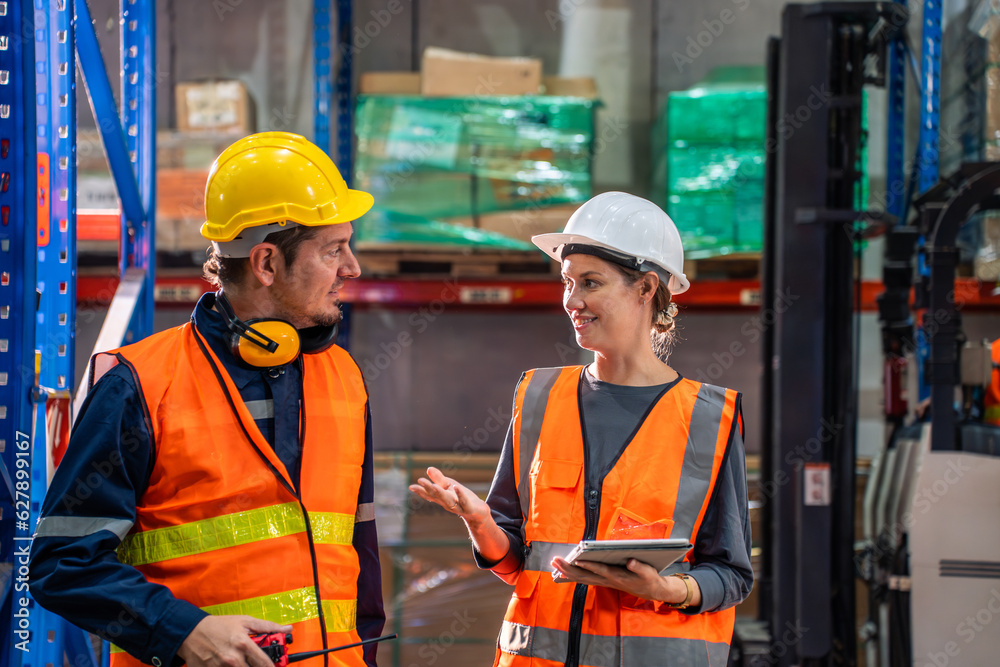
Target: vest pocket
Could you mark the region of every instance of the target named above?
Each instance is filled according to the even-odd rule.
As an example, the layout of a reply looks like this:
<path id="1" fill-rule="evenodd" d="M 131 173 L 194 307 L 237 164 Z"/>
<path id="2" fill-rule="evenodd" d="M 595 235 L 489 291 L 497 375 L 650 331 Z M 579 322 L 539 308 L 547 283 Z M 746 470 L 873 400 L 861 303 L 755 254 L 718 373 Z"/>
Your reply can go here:
<path id="1" fill-rule="evenodd" d="M 536 532 L 532 539 L 550 542 L 569 542 L 577 540 L 580 536 L 571 528 L 581 523 L 582 513 L 582 490 L 580 489 L 583 469 L 583 462 L 552 459 L 538 459 L 530 472 L 530 480 L 532 492 L 531 509 L 531 520 L 534 524 Z"/>
<path id="2" fill-rule="evenodd" d="M 613 515 L 609 525 L 609 533 L 606 539 L 616 540 L 625 539 L 662 539 L 670 536 L 674 523 L 672 519 L 649 520 L 623 507 L 619 507 Z"/>

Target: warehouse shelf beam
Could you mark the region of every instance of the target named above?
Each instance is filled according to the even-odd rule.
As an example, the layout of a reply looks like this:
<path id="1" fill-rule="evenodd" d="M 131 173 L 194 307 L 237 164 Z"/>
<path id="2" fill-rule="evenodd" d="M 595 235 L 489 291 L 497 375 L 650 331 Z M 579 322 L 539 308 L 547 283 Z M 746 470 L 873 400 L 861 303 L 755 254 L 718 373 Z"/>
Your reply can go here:
<path id="1" fill-rule="evenodd" d="M 128 317 L 124 324 L 115 318 L 106 318 L 94 351 L 102 351 L 141 339 L 153 331 L 155 265 L 155 195 L 156 125 L 155 118 L 157 75 L 155 60 L 155 3 L 151 0 L 123 0 L 121 28 L 121 111 L 116 105 L 97 40 L 91 16 L 85 0 L 77 0 L 77 53 L 90 100 L 122 205 L 119 226 L 119 275 L 123 277 L 114 301 L 128 304 Z M 79 408 L 86 395 L 89 378 L 79 384 L 73 408 Z"/>
<path id="2" fill-rule="evenodd" d="M 125 0 L 122 7 L 121 70 L 122 110 L 117 109 L 86 1 L 78 0 L 76 9 L 78 33 L 76 47 L 87 90 L 122 205 L 119 239 L 119 273 L 123 275 L 129 268 L 140 268 L 144 277 L 143 287 L 122 339 L 110 342 L 111 347 L 136 340 L 152 333 L 155 250 L 154 215 L 155 205 L 155 92 L 157 79 L 155 64 L 155 6 L 151 0 Z M 117 323 L 106 323 L 110 331 L 119 328 Z M 103 334 L 99 339 L 108 343 L 109 337 Z M 81 387 L 85 396 L 85 382 Z"/>
<path id="3" fill-rule="evenodd" d="M 507 308 L 550 308 L 561 312 L 562 284 L 556 280 L 531 278 L 523 279 L 470 277 L 466 278 L 421 279 L 407 278 L 365 278 L 349 281 L 343 289 L 343 301 L 354 306 L 405 307 L 427 305 L 446 298 L 456 308 L 502 309 Z M 705 280 L 698 283 L 698 289 L 676 298 L 682 308 L 694 310 L 759 310 L 761 301 L 760 282 L 756 280 Z M 157 276 L 155 292 L 156 303 L 162 306 L 191 307 L 203 293 L 212 288 L 199 275 L 167 275 Z M 955 299 L 965 311 L 994 310 L 1000 307 L 1000 295 L 993 293 L 992 286 L 970 278 L 958 278 L 955 285 Z M 81 304 L 106 306 L 118 285 L 116 275 L 80 275 L 78 294 Z M 862 281 L 861 310 L 867 312 L 877 311 L 876 297 L 884 291 L 884 284 L 877 280 Z"/>
<path id="4" fill-rule="evenodd" d="M 906 187 L 904 172 L 905 152 L 905 87 L 907 50 L 904 32 L 900 31 L 890 40 L 887 88 L 888 109 L 887 128 L 887 168 L 886 173 L 888 212 L 894 216 L 899 224 L 906 224 L 904 208 L 906 204 L 904 195 Z M 906 4 L 897 0 L 897 4 Z"/>
<path id="5" fill-rule="evenodd" d="M 121 51 L 122 117 L 130 159 L 137 179 L 142 207 L 147 214 L 141 221 L 135 221 L 123 216 L 119 269 L 122 276 L 130 268 L 142 269 L 144 273 L 143 291 L 139 296 L 134 315 L 123 342 L 133 342 L 153 333 L 155 262 L 155 237 L 154 222 L 156 206 L 156 90 L 158 79 L 155 57 L 156 51 L 156 13 L 155 0 L 122 0 L 122 18 Z"/>
<path id="6" fill-rule="evenodd" d="M 74 44 L 73 2 L 36 4 L 36 20 L 40 28 L 35 35 L 36 136 L 38 159 L 37 177 L 39 194 L 37 227 L 36 284 L 38 299 L 36 318 L 35 348 L 40 357 L 39 391 L 45 396 L 45 407 L 36 431 L 36 447 L 47 455 L 38 459 L 39 468 L 35 471 L 41 482 L 39 490 L 43 496 L 49 474 L 40 467 L 47 461 L 57 462 L 68 444 L 69 424 L 71 420 L 70 399 L 75 374 L 76 264 L 76 62 Z M 33 499 L 35 516 L 40 509 L 41 497 Z"/>
<path id="7" fill-rule="evenodd" d="M 940 75 L 942 32 L 942 0 L 925 0 L 923 7 L 922 26 L 920 127 L 919 128 L 919 148 L 917 154 L 918 190 L 921 194 L 936 185 L 939 179 Z"/>
<path id="8" fill-rule="evenodd" d="M 74 43 L 73 0 L 53 3 L 35 3 L 34 60 L 36 171 L 35 293 L 36 297 L 34 346 L 36 379 L 32 458 L 30 468 L 30 530 L 36 527 L 50 476 L 50 469 L 68 443 L 70 415 L 70 393 L 74 384 L 76 237 L 75 212 L 76 190 L 76 69 Z M 92 653 L 78 656 L 76 648 L 88 643 L 83 632 L 35 604 L 29 594 L 28 623 L 30 630 L 30 650 L 20 657 L 22 667 L 39 667 L 63 663 L 67 656 L 72 664 L 93 664 Z"/>
<path id="9" fill-rule="evenodd" d="M 76 49 L 79 60 L 79 65 L 97 126 L 125 217 L 139 223 L 147 218 L 135 173 L 132 168 L 128 148 L 111 85 L 107 75 L 90 12 L 85 0 L 76 0 Z"/>
<path id="10" fill-rule="evenodd" d="M 350 187 L 353 179 L 353 129 L 354 99 L 352 83 L 353 59 L 354 51 L 351 39 L 353 24 L 353 9 L 351 0 L 337 0 L 338 17 L 337 21 L 339 62 L 335 84 L 335 101 L 337 112 L 336 143 L 337 155 L 337 165 Z"/>
<path id="11" fill-rule="evenodd" d="M 314 143 L 329 154 L 331 148 L 330 121 L 330 112 L 332 101 L 332 68 L 333 62 L 331 50 L 331 0 L 314 0 L 313 7 L 314 100 Z"/>

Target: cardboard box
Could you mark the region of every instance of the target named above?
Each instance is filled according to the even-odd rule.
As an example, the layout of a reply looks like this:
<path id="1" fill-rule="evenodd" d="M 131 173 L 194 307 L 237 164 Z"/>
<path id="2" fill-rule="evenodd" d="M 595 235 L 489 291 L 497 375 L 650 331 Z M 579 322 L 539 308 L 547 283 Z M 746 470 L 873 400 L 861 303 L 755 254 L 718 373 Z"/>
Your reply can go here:
<path id="1" fill-rule="evenodd" d="M 530 242 L 532 236 L 546 233 L 561 232 L 572 214 L 581 204 L 568 204 L 546 207 L 537 207 L 520 210 L 481 214 L 477 219 L 467 216 L 445 220 L 448 222 L 478 228 L 485 231 L 496 232 L 519 240 Z"/>
<path id="2" fill-rule="evenodd" d="M 388 95 L 420 95 L 421 76 L 419 72 L 399 71 L 389 71 L 385 72 L 365 72 L 360 75 L 359 92 L 363 94 Z"/>
<path id="3" fill-rule="evenodd" d="M 545 95 L 553 96 L 576 97 L 591 99 L 596 99 L 598 96 L 595 79 L 591 78 L 581 77 L 569 77 L 545 76 L 543 79 L 543 91 Z"/>
<path id="4" fill-rule="evenodd" d="M 429 46 L 423 53 L 421 76 L 421 94 L 427 96 L 470 96 L 538 94 L 541 83 L 542 64 L 540 59 L 530 58 L 498 58 L 454 51 Z"/>
<path id="5" fill-rule="evenodd" d="M 178 129 L 193 131 L 235 132 L 250 133 L 254 131 L 253 108 L 247 87 L 240 81 L 232 80 L 179 83 L 175 89 L 175 97 Z"/>
<path id="6" fill-rule="evenodd" d="M 165 169 L 157 170 L 157 215 L 156 226 L 158 251 L 167 252 L 203 251 L 209 244 L 200 234 L 200 228 L 204 220 L 204 193 L 208 174 L 207 170 L 187 169 Z"/>

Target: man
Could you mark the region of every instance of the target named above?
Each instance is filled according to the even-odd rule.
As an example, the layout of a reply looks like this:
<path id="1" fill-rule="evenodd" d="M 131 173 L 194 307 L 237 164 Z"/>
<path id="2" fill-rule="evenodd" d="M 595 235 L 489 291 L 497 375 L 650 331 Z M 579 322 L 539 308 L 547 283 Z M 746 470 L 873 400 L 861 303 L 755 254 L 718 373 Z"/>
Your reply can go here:
<path id="1" fill-rule="evenodd" d="M 986 388 L 984 399 L 984 422 L 996 426 L 1000 426 L 1000 339 L 996 339 L 991 346 L 992 370 L 990 383 Z"/>
<path id="2" fill-rule="evenodd" d="M 359 266 L 350 249 L 351 223 L 372 207 L 370 194 L 348 189 L 333 162 L 319 148 L 297 135 L 272 132 L 244 137 L 222 153 L 211 169 L 206 190 L 206 221 L 201 232 L 212 244 L 205 274 L 222 289 L 202 296 L 189 323 L 92 359 L 92 387 L 76 423 L 68 450 L 52 481 L 32 547 L 30 592 L 41 605 L 113 643 L 112 665 L 271 666 L 271 661 L 249 638 L 255 633 L 292 632 L 292 653 L 339 646 L 378 636 L 384 624 L 373 502 L 372 449 L 368 399 L 361 372 L 348 353 L 333 344 L 340 316 L 339 293 L 347 279 L 359 276 Z M 374 644 L 303 661 L 302 665 L 376 665 Z"/>

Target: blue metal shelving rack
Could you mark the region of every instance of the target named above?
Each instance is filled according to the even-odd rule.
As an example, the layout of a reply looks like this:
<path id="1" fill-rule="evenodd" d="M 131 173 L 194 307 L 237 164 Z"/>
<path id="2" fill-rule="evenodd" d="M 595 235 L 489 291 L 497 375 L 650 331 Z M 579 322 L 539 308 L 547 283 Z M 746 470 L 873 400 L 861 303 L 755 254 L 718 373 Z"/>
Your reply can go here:
<path id="1" fill-rule="evenodd" d="M 24 592 L 27 570 L 27 557 L 23 554 L 32 533 L 30 518 L 32 443 L 36 378 L 34 346 L 35 328 L 35 300 L 32 288 L 35 281 L 36 213 L 36 172 L 34 47 L 35 23 L 34 9 L 30 0 L 10 0 L 0 3 L 0 452 L 0 472 L 3 500 L 0 504 L 0 558 L 2 589 L 2 631 L 11 649 L 0 653 L 0 667 L 19 667 L 30 646 L 31 633 L 29 604 Z"/>
<path id="2" fill-rule="evenodd" d="M 939 181 L 940 106 L 940 75 L 942 36 L 942 0 L 925 0 L 923 7 L 921 49 L 919 139 L 915 165 L 917 178 L 917 193 L 924 193 Z M 930 397 L 930 388 L 925 376 L 925 368 L 930 356 L 929 340 L 922 326 L 919 322 L 916 331 L 916 351 L 918 378 L 918 400 L 922 401 Z M 918 254 L 918 271 L 923 275 L 929 275 L 930 268 L 926 266 L 923 252 Z M 918 243 L 922 250 L 925 241 L 921 236 Z"/>
<path id="3" fill-rule="evenodd" d="M 942 37 L 942 0 L 925 0 L 923 8 L 921 51 L 921 92 L 919 143 L 917 166 L 918 170 L 918 190 L 921 194 L 938 183 L 939 175 L 940 72 Z"/>
<path id="4" fill-rule="evenodd" d="M 331 0 L 314 0 L 313 9 L 314 79 L 314 142 L 325 151 L 334 155 L 335 163 L 350 187 L 353 174 L 353 116 L 354 112 L 353 77 L 353 50 L 351 42 L 353 23 L 353 9 L 351 0 L 337 0 L 337 51 L 333 52 L 331 42 Z M 352 304 L 345 303 L 341 306 L 343 317 L 338 331 L 337 344 L 349 350 L 351 312 Z M 335 153 L 331 149 L 331 110 L 336 107 L 336 140 Z M 331 81 L 335 56 L 339 57 L 336 78 Z"/>
<path id="5" fill-rule="evenodd" d="M 920 94 L 918 144 L 913 159 L 913 180 L 904 172 L 905 150 L 905 77 L 908 49 L 902 35 L 896 37 L 891 44 L 889 56 L 887 176 L 889 211 L 904 225 L 909 196 L 911 187 L 915 186 L 916 196 L 937 184 L 939 177 L 940 112 L 940 76 L 942 33 L 942 0 L 924 0 L 921 18 L 921 36 L 919 89 Z M 929 387 L 924 378 L 924 366 L 929 354 L 928 342 L 919 323 L 915 329 L 915 350 L 918 382 L 918 400 L 929 398 Z M 918 271 L 925 276 L 929 270 L 924 263 L 922 254 L 918 254 Z M 923 238 L 918 243 L 922 248 Z"/>
<path id="6" fill-rule="evenodd" d="M 157 79 L 155 61 L 155 5 L 153 0 L 127 0 L 122 3 L 121 73 L 122 108 L 118 110 L 106 72 L 86 0 L 76 0 L 77 24 L 77 50 L 80 67 L 122 207 L 119 259 L 120 283 L 96 346 L 104 351 L 151 334 L 154 302 L 155 238 L 153 215 L 155 207 L 155 108 Z M 76 405 L 82 401 L 83 391 L 77 393 Z"/>
<path id="7" fill-rule="evenodd" d="M 122 73 L 122 123 L 125 130 L 129 159 L 129 165 L 117 165 L 117 169 L 127 169 L 136 175 L 142 213 L 142 218 L 123 215 L 119 268 L 123 278 L 129 270 L 143 271 L 142 288 L 124 338 L 124 342 L 133 342 L 153 333 L 155 269 L 155 242 L 154 217 L 155 211 L 156 91 L 157 79 L 155 63 L 156 9 L 154 0 L 129 0 L 123 2 L 121 51 Z"/>
<path id="8" fill-rule="evenodd" d="M 905 150 L 905 81 L 907 52 L 906 43 L 902 34 L 897 33 L 890 43 L 889 50 L 889 62 L 887 104 L 888 108 L 887 129 L 887 168 L 886 175 L 888 212 L 903 224 L 906 182 L 904 172 Z M 896 1 L 905 6 L 905 2 Z"/>
<path id="9" fill-rule="evenodd" d="M 0 667 L 61 665 L 67 659 L 76 667 L 96 664 L 88 635 L 35 605 L 26 589 L 26 552 L 47 486 L 52 445 L 69 430 L 71 393 L 75 385 L 76 187 L 76 56 L 84 76 L 123 204 L 122 286 L 116 298 L 119 323 L 106 323 L 103 341 L 109 348 L 152 331 L 154 237 L 152 216 L 155 193 L 155 28 L 153 0 L 127 0 L 123 3 L 122 40 L 122 110 L 119 117 L 85 0 L 0 0 L 0 284 L 0 445 L 4 502 L 0 504 L 0 583 L 4 590 L 0 610 L 0 631 L 13 640 L 11 650 L 0 652 Z"/>
<path id="10" fill-rule="evenodd" d="M 73 1 L 36 2 L 34 6 L 34 87 L 36 162 L 36 227 L 34 256 L 36 312 L 24 316 L 35 319 L 34 348 L 37 376 L 34 398 L 33 451 L 31 470 L 30 531 L 34 531 L 47 487 L 51 454 L 63 434 L 68 433 L 71 393 L 74 381 L 76 282 L 75 222 L 76 178 L 75 142 L 76 106 Z M 35 604 L 29 597 L 29 650 L 19 655 L 22 667 L 61 664 L 65 654 L 73 663 L 94 664 L 94 655 L 85 633 Z"/>

